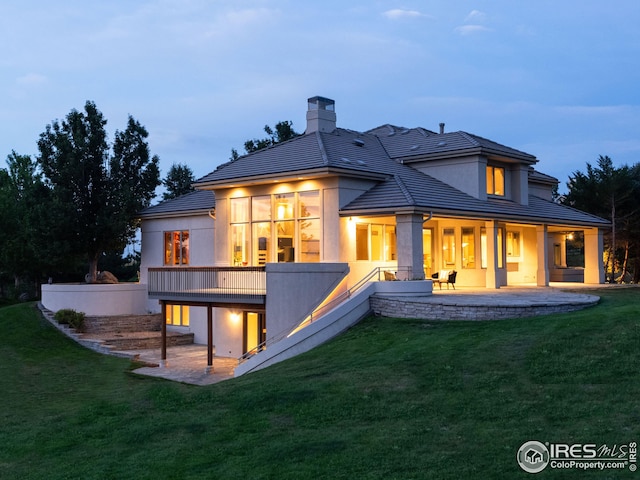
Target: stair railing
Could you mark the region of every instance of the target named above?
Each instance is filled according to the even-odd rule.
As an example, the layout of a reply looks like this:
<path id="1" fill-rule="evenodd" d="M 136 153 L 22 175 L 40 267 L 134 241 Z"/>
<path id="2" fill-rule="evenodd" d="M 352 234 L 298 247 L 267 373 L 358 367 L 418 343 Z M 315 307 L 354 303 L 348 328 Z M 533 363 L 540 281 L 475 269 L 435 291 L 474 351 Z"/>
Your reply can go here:
<path id="1" fill-rule="evenodd" d="M 288 329 L 267 339 L 242 355 L 238 360 L 240 364 L 269 346 L 285 338 L 307 326 L 341 303 L 345 301 L 367 284 L 377 278 L 377 281 L 381 281 L 385 272 L 392 272 L 396 277 L 399 272 L 407 272 L 406 278 L 411 278 L 411 267 L 376 267 L 363 277 L 351 287 L 337 296 L 327 303 L 319 305 L 302 317 L 302 321 L 293 329 Z"/>

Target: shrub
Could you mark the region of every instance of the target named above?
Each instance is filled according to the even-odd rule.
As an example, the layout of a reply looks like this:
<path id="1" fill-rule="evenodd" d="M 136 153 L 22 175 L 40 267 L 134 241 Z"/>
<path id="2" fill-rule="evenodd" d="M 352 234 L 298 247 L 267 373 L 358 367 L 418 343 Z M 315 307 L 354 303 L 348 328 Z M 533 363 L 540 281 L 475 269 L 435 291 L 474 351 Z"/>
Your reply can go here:
<path id="1" fill-rule="evenodd" d="M 76 311 L 72 309 L 62 309 L 55 312 L 55 317 L 56 321 L 60 324 L 66 324 L 75 329 L 81 332 L 84 326 L 85 313 Z"/>

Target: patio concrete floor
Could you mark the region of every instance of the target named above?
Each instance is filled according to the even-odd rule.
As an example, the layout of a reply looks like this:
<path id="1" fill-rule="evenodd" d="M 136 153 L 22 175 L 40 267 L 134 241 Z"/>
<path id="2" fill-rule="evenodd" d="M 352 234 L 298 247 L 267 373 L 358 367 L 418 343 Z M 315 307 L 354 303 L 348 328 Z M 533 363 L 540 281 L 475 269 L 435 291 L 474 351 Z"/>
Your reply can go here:
<path id="1" fill-rule="evenodd" d="M 528 286 L 506 287 L 495 290 L 459 287 L 441 290 L 434 288 L 433 295 L 420 300 L 432 302 L 454 303 L 458 305 L 466 305 L 470 307 L 492 305 L 527 306 L 539 304 L 568 304 L 583 303 L 591 306 L 598 298 L 590 294 L 589 290 L 611 287 L 615 289 L 616 285 L 596 285 L 572 284 L 562 283 L 544 287 Z M 167 347 L 167 360 L 163 366 L 160 357 L 160 349 L 122 351 L 117 353 L 137 358 L 141 362 L 156 366 L 146 366 L 133 371 L 137 374 L 151 376 L 196 385 L 208 385 L 232 378 L 234 370 L 238 363 L 237 359 L 225 357 L 214 357 L 212 371 L 207 370 L 207 347 L 202 345 Z"/>

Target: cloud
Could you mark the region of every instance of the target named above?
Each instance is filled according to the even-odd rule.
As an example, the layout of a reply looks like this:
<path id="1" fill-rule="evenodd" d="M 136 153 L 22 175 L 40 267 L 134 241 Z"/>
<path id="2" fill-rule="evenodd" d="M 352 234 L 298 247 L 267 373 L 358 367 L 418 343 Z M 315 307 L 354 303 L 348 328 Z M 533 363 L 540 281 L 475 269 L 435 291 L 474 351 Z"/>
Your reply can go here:
<path id="1" fill-rule="evenodd" d="M 455 32 L 463 36 L 471 35 L 493 31 L 489 28 L 481 25 L 462 25 L 454 29 Z"/>
<path id="2" fill-rule="evenodd" d="M 29 73 L 16 79 L 16 83 L 22 86 L 37 86 L 42 85 L 48 82 L 48 78 L 44 75 L 33 73 Z"/>
<path id="3" fill-rule="evenodd" d="M 415 10 L 397 9 L 393 9 L 391 10 L 387 10 L 382 14 L 391 20 L 399 20 L 409 18 L 414 18 L 427 17 L 429 16 Z"/>
<path id="4" fill-rule="evenodd" d="M 472 10 L 467 16 L 464 21 L 464 23 L 474 23 L 472 24 L 484 23 L 486 20 L 486 15 L 485 13 L 478 10 Z"/>

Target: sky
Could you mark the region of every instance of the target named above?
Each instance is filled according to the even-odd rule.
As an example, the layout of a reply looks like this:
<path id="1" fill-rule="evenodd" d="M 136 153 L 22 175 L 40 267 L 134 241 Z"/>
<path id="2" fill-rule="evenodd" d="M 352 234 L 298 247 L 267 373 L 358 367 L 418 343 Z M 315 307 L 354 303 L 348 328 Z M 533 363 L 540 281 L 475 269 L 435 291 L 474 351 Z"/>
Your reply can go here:
<path id="1" fill-rule="evenodd" d="M 438 130 L 442 121 L 446 131 L 466 131 L 537 156 L 537 169 L 560 179 L 562 192 L 569 175 L 606 154 L 618 165 L 640 163 L 640 3 L 636 0 L 539 0 L 526 2 L 510 0 L 326 0 L 320 1 L 280 0 L 58 0 L 3 0 L 0 6 L 0 155 L 4 160 L 12 151 L 37 156 L 37 140 L 48 124 L 93 100 L 106 119 L 110 140 L 116 130 L 124 130 L 130 114 L 148 129 L 151 153 L 159 156 L 163 178 L 173 163 L 188 165 L 198 179 L 229 159 L 232 147 L 242 154 L 245 140 L 265 137 L 264 126 L 290 120 L 297 132 L 305 132 L 307 98 L 318 95 L 334 99 L 338 126 L 362 132 L 384 124 Z"/>

